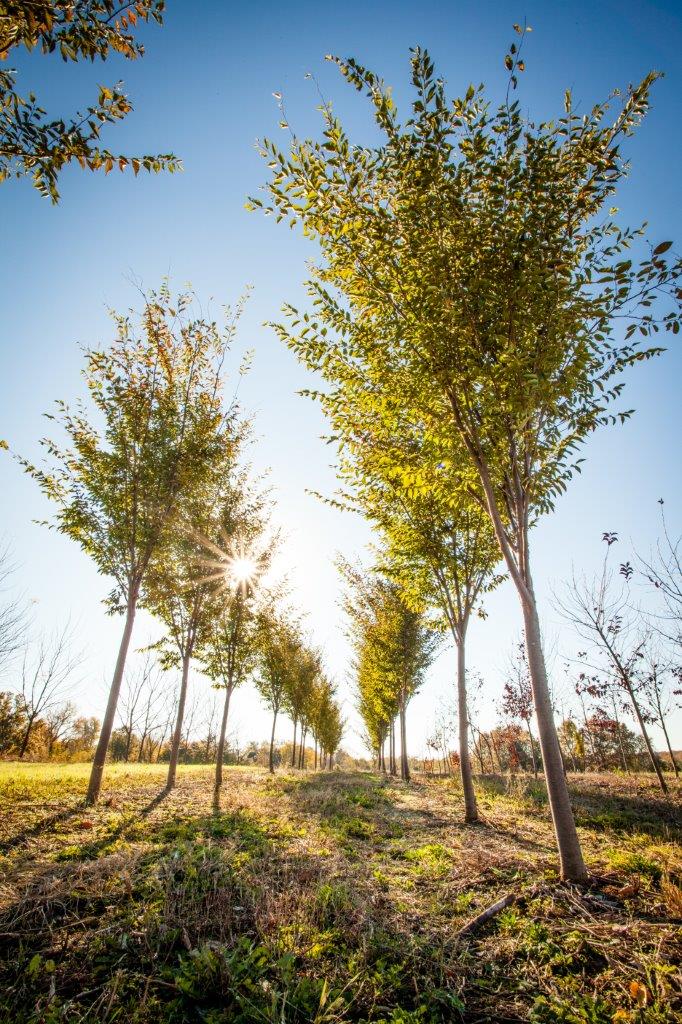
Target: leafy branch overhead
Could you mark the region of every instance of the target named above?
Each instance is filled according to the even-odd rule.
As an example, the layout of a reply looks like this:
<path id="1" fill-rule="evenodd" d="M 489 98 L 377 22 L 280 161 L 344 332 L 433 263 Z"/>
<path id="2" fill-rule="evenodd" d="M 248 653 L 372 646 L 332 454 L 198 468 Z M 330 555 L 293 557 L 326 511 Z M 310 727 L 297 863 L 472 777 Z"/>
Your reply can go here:
<path id="1" fill-rule="evenodd" d="M 59 201 L 58 176 L 63 168 L 75 161 L 84 169 L 109 171 L 130 167 L 136 176 L 141 169 L 151 172 L 180 170 L 181 163 L 172 153 L 136 156 L 118 154 L 100 146 L 101 129 L 126 117 L 133 107 L 119 82 L 114 86 L 100 86 L 97 101 L 68 118 L 50 118 L 32 91 L 22 96 L 16 86 L 17 70 L 5 64 L 11 52 L 22 47 L 29 51 L 40 50 L 44 55 L 57 54 L 66 62 L 106 60 L 112 51 L 131 61 L 144 55 L 144 47 L 135 36 L 140 27 L 151 20 L 162 25 L 165 0 L 141 0 L 135 3 L 118 0 L 0 0 L 0 105 L 0 180 L 30 176 L 37 190 L 54 203 Z"/>

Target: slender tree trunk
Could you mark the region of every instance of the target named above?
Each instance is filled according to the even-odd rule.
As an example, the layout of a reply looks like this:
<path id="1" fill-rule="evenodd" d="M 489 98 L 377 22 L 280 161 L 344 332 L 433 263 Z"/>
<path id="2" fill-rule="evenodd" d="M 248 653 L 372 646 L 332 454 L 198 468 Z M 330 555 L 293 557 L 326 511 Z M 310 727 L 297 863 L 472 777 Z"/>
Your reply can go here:
<path id="1" fill-rule="evenodd" d="M 278 709 L 275 709 L 273 716 L 269 753 L 269 771 L 274 774 L 274 746 L 276 722 L 278 711 Z"/>
<path id="2" fill-rule="evenodd" d="M 489 469 L 479 445 L 465 438 L 478 470 L 492 524 L 503 556 L 520 598 L 526 634 L 526 646 L 545 778 L 559 857 L 561 878 L 565 880 L 582 881 L 588 877 L 577 833 L 552 709 L 535 595 L 530 571 L 528 551 L 528 530 L 525 518 L 526 508 L 520 509 L 519 521 L 517 563 L 515 553 L 511 550 L 499 509 Z"/>
<path id="3" fill-rule="evenodd" d="M 490 771 L 494 774 L 495 768 L 495 749 L 488 734 L 484 732 L 481 732 L 481 736 L 485 743 L 488 756 L 490 763 Z"/>
<path id="4" fill-rule="evenodd" d="M 677 764 L 673 751 L 665 722 L 664 716 L 661 714 L 660 719 L 661 726 L 663 731 L 671 761 L 676 778 L 679 778 L 679 767 Z"/>
<path id="5" fill-rule="evenodd" d="M 216 754 L 215 788 L 219 788 L 222 784 L 223 778 L 223 765 L 226 735 L 226 728 L 228 720 L 229 709 L 233 685 L 229 683 L 226 690 L 218 744 Z"/>
<path id="6" fill-rule="evenodd" d="M 381 739 L 380 754 L 380 769 L 384 774 L 386 773 L 385 750 L 385 736 Z"/>
<path id="7" fill-rule="evenodd" d="M 400 761 L 401 759 L 401 778 L 406 782 L 410 782 L 410 773 L 407 749 L 406 724 L 406 705 L 405 694 L 403 693 L 400 706 L 400 728 L 401 750 Z"/>
<path id="8" fill-rule="evenodd" d="M 132 745 L 132 738 L 133 730 L 132 725 L 126 730 L 126 745 L 124 761 L 127 763 L 129 762 L 131 749 Z"/>
<path id="9" fill-rule="evenodd" d="M 315 737 L 314 744 L 314 769 L 317 770 L 318 766 L 318 742 L 317 737 Z"/>
<path id="10" fill-rule="evenodd" d="M 538 770 L 537 759 L 535 751 L 534 740 L 530 724 L 530 718 L 526 722 L 529 737 L 531 754 L 534 775 L 537 780 L 538 774 Z"/>
<path id="11" fill-rule="evenodd" d="M 480 731 L 475 728 L 470 717 L 468 717 L 468 723 L 469 731 L 471 735 L 475 755 L 478 762 L 480 775 L 484 773 L 484 768 L 481 744 Z"/>
<path id="12" fill-rule="evenodd" d="M 19 756 L 18 754 L 20 760 L 22 760 L 27 750 L 31 734 L 35 720 L 35 715 L 29 717 L 28 723 L 24 733 L 20 749 Z"/>
<path id="13" fill-rule="evenodd" d="M 94 805 L 99 797 L 108 748 L 116 714 L 117 706 L 128 650 L 132 633 L 137 603 L 137 593 L 133 593 L 128 602 L 124 627 L 105 713 L 95 753 L 85 803 L 89 806 Z"/>
<path id="14" fill-rule="evenodd" d="M 391 775 L 393 776 L 397 775 L 396 748 L 395 727 L 395 718 L 393 718 L 390 723 L 389 740 L 389 770 Z"/>
<path id="15" fill-rule="evenodd" d="M 291 763 L 291 767 L 296 767 L 296 748 L 297 726 L 297 717 L 294 717 L 293 723 L 294 727 L 293 735 L 292 748 Z"/>
<path id="16" fill-rule="evenodd" d="M 166 788 L 169 791 L 175 787 L 176 781 L 178 760 L 182 737 L 182 731 L 188 686 L 189 670 L 192 652 L 192 646 L 190 642 L 182 660 L 182 667 L 181 682 L 176 722 L 171 744 L 168 773 L 167 777 Z"/>
<path id="17" fill-rule="evenodd" d="M 143 761 L 144 745 L 147 739 L 147 733 L 146 731 L 142 734 L 141 738 L 137 756 L 137 763 L 141 763 Z"/>
<path id="18" fill-rule="evenodd" d="M 478 821 L 478 812 L 469 753 L 468 730 L 468 716 L 466 684 L 465 644 L 463 635 L 456 646 L 457 654 L 457 682 L 460 770 L 463 792 L 465 811 L 465 821 L 471 823 Z"/>
<path id="19" fill-rule="evenodd" d="M 539 733 L 540 745 L 550 807 L 559 855 L 561 877 L 565 880 L 579 881 L 588 878 L 577 833 L 552 709 L 535 596 L 528 577 L 527 582 L 528 593 L 522 603 L 528 661 Z"/>
<path id="20" fill-rule="evenodd" d="M 643 738 L 645 742 L 652 766 L 657 776 L 660 787 L 664 794 L 668 794 L 668 786 L 663 776 L 659 762 L 653 749 L 639 705 L 634 692 L 628 680 L 624 679 L 638 722 Z"/>

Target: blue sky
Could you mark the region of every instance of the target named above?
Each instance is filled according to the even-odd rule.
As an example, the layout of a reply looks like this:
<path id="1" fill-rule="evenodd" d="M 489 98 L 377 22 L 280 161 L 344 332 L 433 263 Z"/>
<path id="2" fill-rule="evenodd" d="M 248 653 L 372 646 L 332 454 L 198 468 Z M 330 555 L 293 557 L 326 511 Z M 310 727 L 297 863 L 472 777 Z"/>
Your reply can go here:
<path id="1" fill-rule="evenodd" d="M 334 554 L 361 555 L 369 535 L 361 522 L 320 505 L 305 489 L 332 492 L 334 479 L 318 410 L 295 392 L 306 383 L 305 374 L 262 322 L 276 318 L 283 301 L 301 302 L 305 265 L 316 253 L 301 237 L 244 208 L 245 200 L 266 178 L 254 139 L 279 134 L 275 91 L 284 93 L 288 118 L 300 135 L 317 131 L 315 85 L 303 75 L 311 71 L 355 138 L 373 138 L 366 104 L 324 59 L 326 52 L 355 57 L 391 82 L 398 105 L 409 97 L 409 46 L 427 46 L 453 95 L 483 80 L 496 98 L 506 82 L 502 61 L 516 20 L 531 24 L 519 100 L 536 118 L 558 115 L 567 86 L 585 109 L 655 67 L 667 76 L 655 88 L 653 112 L 629 148 L 633 171 L 618 200 L 625 224 L 647 219 L 652 241 L 681 237 L 681 206 L 679 197 L 682 12 L 677 3 L 451 3 L 238 4 L 170 0 L 165 27 L 145 29 L 146 58 L 133 64 L 114 57 L 104 65 L 74 66 L 34 54 L 17 61 L 25 91 L 33 88 L 52 114 L 67 114 L 94 97 L 97 85 L 124 80 L 135 109 L 125 123 L 108 131 L 104 144 L 125 153 L 173 151 L 184 160 L 184 173 L 172 176 L 93 175 L 69 168 L 61 178 L 62 203 L 54 208 L 24 181 L 0 185 L 4 233 L 0 395 L 0 435 L 30 458 L 47 426 L 41 416 L 56 398 L 73 399 L 81 393 L 79 344 L 105 342 L 111 336 L 106 307 L 126 308 L 137 300 L 133 280 L 152 288 L 167 274 L 178 287 L 190 281 L 203 302 L 232 303 L 249 284 L 254 291 L 241 324 L 238 349 L 255 349 L 253 370 L 240 389 L 243 404 L 256 415 L 255 465 L 270 468 L 278 500 L 278 516 L 287 533 L 286 560 L 302 606 L 347 699 L 348 747 L 359 749 L 346 681 L 347 655 L 341 629 Z M 601 532 L 618 530 L 623 559 L 630 554 L 630 541 L 646 552 L 656 536 L 659 497 L 664 496 L 671 530 L 680 533 L 680 351 L 677 343 L 662 358 L 638 369 L 630 381 L 626 404 L 638 410 L 632 422 L 591 439 L 583 474 L 533 537 L 534 572 L 547 633 L 557 650 L 571 655 L 577 646 L 551 606 L 551 593 L 572 570 L 592 572 L 602 557 Z M 20 588 L 34 601 L 35 628 L 55 628 L 71 616 L 88 654 L 73 697 L 89 713 L 101 713 L 121 623 L 106 618 L 99 603 L 108 586 L 71 542 L 32 522 L 49 514 L 47 503 L 7 455 L 0 460 L 1 531 L 14 550 Z M 472 628 L 469 663 L 483 673 L 482 716 L 491 723 L 507 654 L 521 626 L 516 597 L 508 583 L 488 600 L 488 620 Z M 453 654 L 444 653 L 411 714 L 412 746 L 420 750 L 439 703 L 452 701 Z M 254 697 L 246 692 L 233 702 L 243 738 L 265 735 L 268 727 Z M 141 619 L 135 639 L 141 646 L 155 626 Z"/>

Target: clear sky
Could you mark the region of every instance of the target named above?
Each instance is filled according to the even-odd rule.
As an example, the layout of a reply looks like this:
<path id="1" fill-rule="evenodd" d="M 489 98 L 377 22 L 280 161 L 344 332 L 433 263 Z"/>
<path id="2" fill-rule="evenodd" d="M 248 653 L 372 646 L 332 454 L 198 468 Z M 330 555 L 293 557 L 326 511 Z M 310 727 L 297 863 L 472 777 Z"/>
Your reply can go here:
<path id="1" fill-rule="evenodd" d="M 255 349 L 254 368 L 239 392 L 246 408 L 256 414 L 256 467 L 270 467 L 281 521 L 288 535 L 285 557 L 302 606 L 347 702 L 347 748 L 360 751 L 347 677 L 347 656 L 338 608 L 339 586 L 333 564 L 335 554 L 362 555 L 369 536 L 362 522 L 323 506 L 305 490 L 332 491 L 335 484 L 318 409 L 296 394 L 306 375 L 262 322 L 276 318 L 283 301 L 301 302 L 306 260 L 316 255 L 309 243 L 271 220 L 244 211 L 244 199 L 265 180 L 265 169 L 253 146 L 256 137 L 279 134 L 275 91 L 284 93 L 289 119 L 300 135 L 318 130 L 315 87 L 304 75 L 312 70 L 354 137 L 369 140 L 373 135 L 366 104 L 324 59 L 326 53 L 353 56 L 391 82 L 398 105 L 409 97 L 409 47 L 427 46 L 452 96 L 483 80 L 498 98 L 506 82 L 503 61 L 515 20 L 532 25 L 518 98 L 535 117 L 559 116 L 567 86 L 586 110 L 616 87 L 625 87 L 654 67 L 666 73 L 655 89 L 653 112 L 629 147 L 633 173 L 618 200 L 626 224 L 647 220 L 652 241 L 682 237 L 680 192 L 682 9 L 677 2 L 564 3 L 432 2 L 261 3 L 256 5 L 191 0 L 169 0 L 165 26 L 145 29 L 146 57 L 134 64 L 114 57 L 104 65 L 76 66 L 35 54 L 17 60 L 24 90 L 34 89 L 50 113 L 67 115 L 96 96 L 96 85 L 124 80 L 135 109 L 126 122 L 109 130 L 103 144 L 126 154 L 173 151 L 184 160 L 184 173 L 172 176 L 93 175 L 74 168 L 62 174 L 60 206 L 53 207 L 24 181 L 0 184 L 3 229 L 0 403 L 0 435 L 25 456 L 38 457 L 37 440 L 48 428 L 41 416 L 56 398 L 74 399 L 82 393 L 80 344 L 106 342 L 112 335 L 106 307 L 125 308 L 137 301 L 132 279 L 152 288 L 167 274 L 178 287 L 189 281 L 204 302 L 231 303 L 251 284 L 254 290 L 240 329 L 239 349 Z M 627 425 L 598 435 L 587 445 L 585 470 L 533 537 L 533 561 L 546 632 L 556 650 L 555 669 L 560 678 L 563 654 L 574 655 L 577 644 L 552 607 L 552 592 L 572 570 L 594 572 L 603 554 L 602 531 L 619 531 L 619 556 L 629 557 L 632 543 L 646 552 L 657 535 L 658 497 L 664 497 L 670 530 L 680 533 L 680 349 L 678 344 L 633 375 L 626 402 L 638 412 Z M 75 544 L 35 523 L 51 511 L 35 486 L 5 454 L 0 460 L 1 532 L 20 566 L 19 587 L 34 601 L 35 630 L 59 627 L 70 617 L 88 654 L 72 697 L 86 712 L 101 715 L 120 633 L 121 621 L 106 618 L 100 602 L 108 587 Z M 488 619 L 472 627 L 469 664 L 483 673 L 482 720 L 492 725 L 505 661 L 521 626 L 516 596 L 508 583 L 487 601 Z M 447 650 L 412 708 L 409 725 L 413 750 L 421 750 L 439 704 L 453 701 L 454 655 Z M 265 736 L 268 723 L 254 696 L 245 690 L 232 703 L 243 740 Z M 141 646 L 157 627 L 141 618 L 134 641 Z M 682 746 L 679 718 L 674 741 Z"/>

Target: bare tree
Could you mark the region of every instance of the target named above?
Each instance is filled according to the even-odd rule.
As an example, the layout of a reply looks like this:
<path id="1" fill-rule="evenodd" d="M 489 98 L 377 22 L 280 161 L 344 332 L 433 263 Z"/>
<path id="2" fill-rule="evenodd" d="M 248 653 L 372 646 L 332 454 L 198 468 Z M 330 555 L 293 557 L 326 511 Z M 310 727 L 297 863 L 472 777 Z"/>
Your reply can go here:
<path id="1" fill-rule="evenodd" d="M 216 692 L 212 691 L 210 700 L 205 707 L 205 712 L 203 720 L 203 727 L 206 731 L 204 756 L 206 763 L 210 763 L 212 759 L 212 754 L 216 751 L 218 703 L 218 696 Z"/>
<path id="2" fill-rule="evenodd" d="M 538 767 L 534 741 L 531 725 L 534 709 L 532 686 L 526 651 L 525 637 L 516 644 L 514 654 L 510 657 L 503 691 L 502 710 L 511 720 L 520 719 L 524 722 L 528 733 L 533 771 L 536 778 L 538 774 Z"/>
<path id="3" fill-rule="evenodd" d="M 0 605 L 0 672 L 4 671 L 24 645 L 29 622 L 29 617 L 25 603 L 19 599 L 11 598 Z M 9 588 L 9 584 L 16 571 L 16 566 L 12 561 L 9 547 L 5 544 L 0 550 L 0 595 L 6 593 Z"/>
<path id="4" fill-rule="evenodd" d="M 77 717 L 77 708 L 72 702 L 69 701 L 56 705 L 43 715 L 45 726 L 48 758 L 52 757 L 56 745 L 70 733 Z"/>
<path id="5" fill-rule="evenodd" d="M 153 748 L 153 737 L 163 726 L 165 707 L 166 689 L 164 675 L 161 667 L 155 664 L 150 666 L 145 664 L 145 686 L 141 711 L 139 744 L 137 761 L 142 762 L 144 758 L 145 742 L 150 748 L 149 758 L 150 762 Z"/>
<path id="6" fill-rule="evenodd" d="M 682 535 L 674 541 L 670 535 L 663 510 L 664 500 L 659 498 L 661 513 L 662 536 L 657 543 L 655 551 L 648 559 L 636 554 L 640 572 L 655 591 L 663 603 L 660 611 L 649 616 L 656 631 L 663 639 L 670 642 L 682 652 Z M 619 570 L 626 579 L 630 579 L 635 570 L 627 561 Z"/>
<path id="7" fill-rule="evenodd" d="M 643 695 L 652 716 L 658 723 L 663 733 L 676 778 L 679 778 L 680 770 L 675 758 L 668 731 L 666 720 L 682 691 L 678 688 L 673 689 L 679 681 L 680 668 L 670 662 L 666 662 L 656 650 L 648 649 L 641 667 L 641 683 Z"/>
<path id="8" fill-rule="evenodd" d="M 667 793 L 668 789 L 646 727 L 647 714 L 638 697 L 640 683 L 637 672 L 648 639 L 630 603 L 626 580 L 618 588 L 608 564 L 610 547 L 618 540 L 616 533 L 608 532 L 603 535 L 607 548 L 600 576 L 589 582 L 584 577 L 578 582 L 574 575 L 568 587 L 566 599 L 556 601 L 565 618 L 571 621 L 581 637 L 595 646 L 600 656 L 605 659 L 611 676 L 627 695 L 647 749 L 651 763 L 663 792 Z"/>
<path id="9" fill-rule="evenodd" d="M 126 746 L 123 759 L 128 762 L 133 752 L 133 744 L 139 728 L 137 761 L 142 761 L 142 748 L 148 736 L 153 716 L 154 706 L 161 696 L 162 676 L 151 648 L 146 648 L 144 652 L 144 659 L 135 669 L 126 673 L 122 690 L 119 699 L 118 715 L 126 740 Z"/>
<path id="10" fill-rule="evenodd" d="M 19 759 L 23 758 L 27 750 L 33 729 L 39 717 L 53 711 L 56 705 L 61 703 L 72 676 L 82 660 L 82 653 L 72 651 L 73 636 L 71 627 L 68 622 L 63 630 L 40 640 L 32 655 L 27 647 L 24 654 L 21 673 L 21 695 L 26 715 L 26 725 L 19 752 Z"/>

